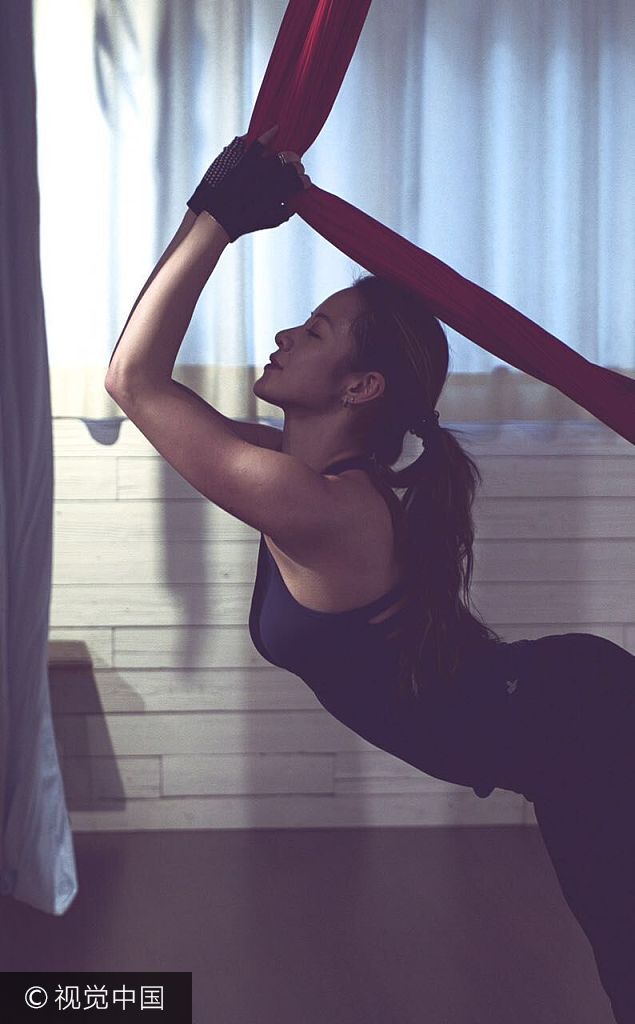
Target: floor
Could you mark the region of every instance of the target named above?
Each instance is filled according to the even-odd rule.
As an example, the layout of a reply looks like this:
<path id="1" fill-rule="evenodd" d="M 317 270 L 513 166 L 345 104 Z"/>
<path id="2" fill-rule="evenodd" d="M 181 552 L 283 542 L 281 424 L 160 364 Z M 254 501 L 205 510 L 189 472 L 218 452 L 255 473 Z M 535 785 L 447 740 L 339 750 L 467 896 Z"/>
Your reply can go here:
<path id="1" fill-rule="evenodd" d="M 0 898 L 0 969 L 4 971 L 192 971 L 194 1022 L 203 1024 L 614 1024 L 609 1001 L 600 985 L 590 945 L 565 904 L 537 827 L 506 827 L 196 831 L 75 833 L 79 893 L 70 909 L 61 918 L 45 914 L 5 896 Z"/>

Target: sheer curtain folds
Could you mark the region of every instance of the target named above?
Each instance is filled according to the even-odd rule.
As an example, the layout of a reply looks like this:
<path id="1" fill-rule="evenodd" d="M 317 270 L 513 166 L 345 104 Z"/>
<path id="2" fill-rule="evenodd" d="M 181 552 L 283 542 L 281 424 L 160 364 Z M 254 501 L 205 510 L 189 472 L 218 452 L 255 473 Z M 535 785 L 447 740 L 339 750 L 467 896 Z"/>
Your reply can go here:
<path id="1" fill-rule="evenodd" d="M 36 164 L 35 87 L 33 63 L 31 5 L 23 0 L 6 0 L 0 40 L 0 354 L 0 771 L 1 835 L 0 892 L 57 915 L 65 912 L 78 892 L 71 828 L 66 807 L 51 715 L 47 660 L 52 558 L 53 465 L 51 412 L 46 339 L 39 262 L 39 202 Z"/>

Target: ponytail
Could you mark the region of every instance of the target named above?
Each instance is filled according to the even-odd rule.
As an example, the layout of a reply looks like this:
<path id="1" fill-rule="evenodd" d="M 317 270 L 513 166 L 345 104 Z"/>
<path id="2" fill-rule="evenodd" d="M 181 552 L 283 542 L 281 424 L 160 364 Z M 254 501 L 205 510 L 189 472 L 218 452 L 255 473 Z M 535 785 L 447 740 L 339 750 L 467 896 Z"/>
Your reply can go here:
<path id="1" fill-rule="evenodd" d="M 379 399 L 369 403 L 358 423 L 368 450 L 373 454 L 379 479 L 398 492 L 402 511 L 395 540 L 408 598 L 397 619 L 401 661 L 401 686 L 417 694 L 435 678 L 446 681 L 456 673 L 470 650 L 485 642 L 502 640 L 470 606 L 474 533 L 472 508 L 476 490 L 482 481 L 478 467 L 454 435 L 462 432 L 434 423 L 434 410 L 448 374 L 449 350 L 445 331 L 418 294 L 389 279 L 369 274 L 356 279 L 352 287 L 362 299 L 362 309 L 351 325 L 353 344 L 346 368 L 351 371 L 377 370 L 383 374 L 386 387 Z M 413 462 L 397 471 L 391 468 L 401 456 L 406 431 L 415 432 L 422 420 L 428 425 L 423 430 L 423 453 Z"/>
<path id="2" fill-rule="evenodd" d="M 402 512 L 398 551 L 408 596 L 398 636 L 401 650 L 401 684 L 417 694 L 434 678 L 444 680 L 452 678 L 472 649 L 484 642 L 501 640 L 471 608 L 470 589 L 472 580 L 474 530 L 472 507 L 477 487 L 482 481 L 477 465 L 465 451 L 450 429 L 439 425 L 429 437 L 422 454 L 414 462 L 397 472 L 387 467 L 378 467 L 384 482 L 397 491 L 404 491 L 400 500 Z"/>

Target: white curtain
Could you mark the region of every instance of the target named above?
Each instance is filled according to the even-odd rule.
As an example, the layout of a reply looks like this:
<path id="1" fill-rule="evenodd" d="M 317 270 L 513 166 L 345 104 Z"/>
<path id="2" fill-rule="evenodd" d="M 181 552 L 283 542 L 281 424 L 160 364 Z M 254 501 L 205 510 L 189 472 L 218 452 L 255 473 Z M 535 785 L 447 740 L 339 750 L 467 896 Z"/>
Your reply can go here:
<path id="1" fill-rule="evenodd" d="M 0 892 L 52 914 L 64 914 L 77 893 L 76 866 L 51 717 L 47 659 L 52 556 L 52 515 L 53 491 L 51 406 L 39 258 L 39 204 L 36 159 L 35 88 L 33 62 L 31 4 L 25 0 L 5 0 L 0 38 L 0 742 Z"/>
<path id="2" fill-rule="evenodd" d="M 348 200 L 528 315 L 592 361 L 627 372 L 635 372 L 635 194 L 635 155 L 631 127 L 635 121 L 635 21 L 630 0 L 374 0 L 340 92 L 322 134 L 303 159 L 311 180 Z M 35 1 L 35 24 L 43 270 L 54 414 L 95 418 L 120 415 L 103 390 L 104 372 L 131 305 L 185 212 L 187 199 L 212 159 L 232 137 L 245 131 L 287 0 L 119 0 Z M 279 413 L 250 395 L 254 369 L 265 363 L 276 330 L 302 321 L 323 297 L 349 284 L 356 265 L 297 218 L 273 231 L 257 233 L 228 248 L 199 302 L 179 356 L 177 374 L 230 416 Z M 446 420 L 589 416 L 569 401 L 449 330 L 453 359 L 442 411 Z"/>

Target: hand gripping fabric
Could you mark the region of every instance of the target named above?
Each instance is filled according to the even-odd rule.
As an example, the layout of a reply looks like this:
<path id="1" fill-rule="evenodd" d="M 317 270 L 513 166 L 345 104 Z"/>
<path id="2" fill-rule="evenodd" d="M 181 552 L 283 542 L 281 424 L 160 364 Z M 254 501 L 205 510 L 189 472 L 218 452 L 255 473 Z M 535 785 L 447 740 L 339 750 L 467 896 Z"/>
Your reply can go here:
<path id="1" fill-rule="evenodd" d="M 244 140 L 237 136 L 225 147 L 206 172 L 187 204 L 197 215 L 204 209 L 214 217 L 227 233 L 231 242 L 249 232 L 278 226 L 290 218 L 296 210 L 286 204 L 293 193 L 303 190 L 302 182 L 292 164 L 282 164 L 276 154 L 271 154 L 263 144 L 256 139 L 247 147 Z"/>
<path id="2" fill-rule="evenodd" d="M 563 393 L 625 438 L 635 444 L 635 380 L 591 362 L 518 311 L 368 215 L 314 184 L 289 198 L 287 205 L 336 247 L 371 272 L 400 282 L 422 295 L 434 316 L 486 350 Z M 276 122 L 281 126 L 274 142 L 277 150 L 292 150 L 302 157 L 321 131 L 335 100 L 358 41 L 371 0 L 289 0 L 253 110 L 246 141 L 251 143 Z"/>

